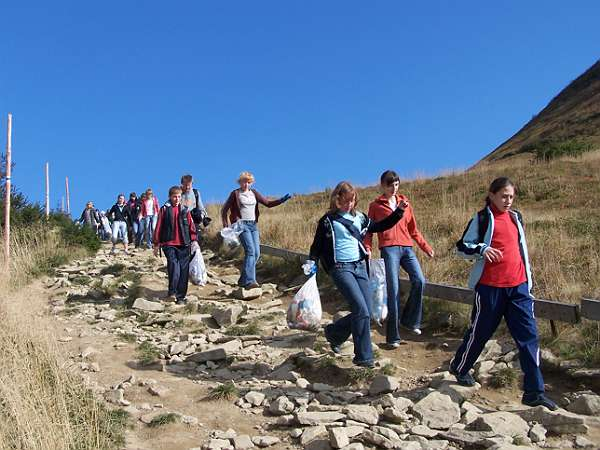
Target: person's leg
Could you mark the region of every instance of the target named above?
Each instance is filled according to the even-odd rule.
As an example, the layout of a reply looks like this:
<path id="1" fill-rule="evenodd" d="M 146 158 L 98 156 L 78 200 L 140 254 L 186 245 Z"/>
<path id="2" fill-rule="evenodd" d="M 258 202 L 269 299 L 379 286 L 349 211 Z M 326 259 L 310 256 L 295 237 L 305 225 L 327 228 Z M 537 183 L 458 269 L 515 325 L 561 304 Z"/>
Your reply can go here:
<path id="1" fill-rule="evenodd" d="M 184 300 L 187 294 L 188 286 L 189 273 L 190 253 L 190 247 L 177 247 L 176 250 L 179 269 L 179 277 L 178 282 L 176 286 L 176 291 L 175 295 L 177 300 Z"/>
<path id="2" fill-rule="evenodd" d="M 332 277 L 338 289 L 350 306 L 351 314 L 333 323 L 328 329 L 328 334 L 338 343 L 343 343 L 351 332 L 353 338 L 355 355 L 354 362 L 359 363 L 373 361 L 373 356 L 370 332 L 370 315 L 368 301 L 368 297 L 365 297 L 364 289 L 368 290 L 368 281 L 364 267 L 364 262 L 361 269 L 356 267 L 354 263 L 341 265 L 342 268 L 332 271 Z"/>
<path id="3" fill-rule="evenodd" d="M 544 383 L 542 374 L 540 369 L 539 342 L 537 327 L 534 315 L 534 302 L 528 291 L 527 282 L 516 287 L 508 289 L 509 297 L 505 317 L 508 327 L 519 351 L 519 357 L 521 368 L 524 373 L 524 390 L 526 394 L 540 393 L 544 392 Z"/>
<path id="4" fill-rule="evenodd" d="M 127 223 L 123 221 L 124 222 L 120 222 L 120 226 L 119 224 L 121 235 L 122 233 L 122 241 L 124 245 L 125 252 L 128 252 L 128 238 L 127 227 Z"/>
<path id="5" fill-rule="evenodd" d="M 254 269 L 255 265 L 255 250 L 254 239 L 252 235 L 252 231 L 248 223 L 243 223 L 242 232 L 239 236 L 242 245 L 245 253 L 239 284 L 245 286 L 255 281 Z"/>
<path id="6" fill-rule="evenodd" d="M 167 260 L 168 284 L 168 295 L 175 295 L 177 290 L 177 286 L 179 281 L 179 263 L 177 257 L 177 251 L 176 247 L 170 246 L 165 246 L 161 248 Z"/>
<path id="7" fill-rule="evenodd" d="M 496 329 L 505 311 L 506 295 L 504 288 L 498 288 L 482 285 L 478 285 L 475 290 L 475 296 L 471 319 L 471 324 L 464 337 L 463 340 L 450 364 L 452 371 L 461 376 L 467 374 L 475 363 L 485 345 Z"/>
<path id="8" fill-rule="evenodd" d="M 412 247 L 403 247 L 402 256 L 400 259 L 400 265 L 408 273 L 411 284 L 409 296 L 401 314 L 401 323 L 406 327 L 413 330 L 420 329 L 422 319 L 423 295 L 425 283 L 425 279 L 418 260 Z"/>
<path id="9" fill-rule="evenodd" d="M 132 235 L 131 240 L 134 244 L 136 248 L 139 246 L 138 238 L 139 224 L 138 222 L 134 220 L 132 224 Z"/>
<path id="10" fill-rule="evenodd" d="M 111 238 L 112 246 L 111 252 L 113 252 L 114 253 L 116 245 L 118 241 L 118 234 L 119 226 L 117 221 L 113 221 L 112 226 L 112 234 Z"/>
<path id="11" fill-rule="evenodd" d="M 157 214 L 153 214 L 155 215 L 151 216 L 151 231 L 149 237 L 149 242 L 150 242 L 149 246 L 152 247 L 153 241 L 153 237 L 154 229 L 155 231 L 157 224 L 158 216 Z"/>
<path id="12" fill-rule="evenodd" d="M 399 329 L 399 317 L 400 299 L 399 278 L 400 250 L 400 246 L 390 246 L 381 248 L 381 254 L 385 264 L 388 314 L 386 326 L 386 342 L 393 345 L 401 340 Z"/>
<path id="13" fill-rule="evenodd" d="M 152 216 L 146 216 L 144 219 L 144 235 L 146 243 L 146 247 L 149 248 L 153 247 L 152 246 Z"/>
<path id="14" fill-rule="evenodd" d="M 254 223 L 252 229 L 252 234 L 251 232 L 253 247 L 254 245 L 254 252 L 255 256 L 252 272 L 247 276 L 252 277 L 251 282 L 257 282 L 256 277 L 256 266 L 260 258 L 260 237 L 257 223 Z"/>

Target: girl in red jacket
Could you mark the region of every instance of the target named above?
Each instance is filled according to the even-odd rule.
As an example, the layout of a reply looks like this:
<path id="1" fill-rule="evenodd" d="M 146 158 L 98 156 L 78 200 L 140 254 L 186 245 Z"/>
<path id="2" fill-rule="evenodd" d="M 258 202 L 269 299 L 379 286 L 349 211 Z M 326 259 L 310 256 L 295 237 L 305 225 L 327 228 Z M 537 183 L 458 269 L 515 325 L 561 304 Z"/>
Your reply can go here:
<path id="1" fill-rule="evenodd" d="M 399 330 L 399 323 L 416 334 L 421 334 L 422 309 L 425 280 L 419 262 L 413 249 L 413 240 L 430 257 L 434 257 L 434 252 L 418 229 L 412 208 L 410 204 L 405 210 L 403 217 L 395 226 L 386 231 L 377 233 L 379 249 L 384 260 L 386 275 L 388 313 L 386 335 L 386 343 L 393 348 L 397 348 L 401 340 Z M 369 205 L 368 215 L 371 220 L 378 221 L 389 215 L 398 205 L 408 200 L 405 196 L 398 193 L 399 177 L 393 170 L 387 170 L 381 176 L 380 180 L 383 193 Z M 400 310 L 399 267 L 408 273 L 411 284 L 410 294 L 404 308 Z M 364 241 L 366 249 L 370 252 L 372 247 L 372 234 L 368 233 Z"/>

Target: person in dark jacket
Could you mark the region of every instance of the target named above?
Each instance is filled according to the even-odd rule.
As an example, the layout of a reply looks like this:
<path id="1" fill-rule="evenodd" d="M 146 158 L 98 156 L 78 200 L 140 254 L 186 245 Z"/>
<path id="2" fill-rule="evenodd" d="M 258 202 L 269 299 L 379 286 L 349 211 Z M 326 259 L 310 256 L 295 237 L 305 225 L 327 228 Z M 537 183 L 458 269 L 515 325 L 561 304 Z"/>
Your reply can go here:
<path id="1" fill-rule="evenodd" d="M 186 304 L 186 297 L 188 286 L 190 257 L 193 251 L 199 250 L 195 226 L 190 211 L 181 204 L 182 189 L 178 186 L 172 186 L 169 191 L 169 201 L 160 208 L 153 238 L 154 255 L 158 256 L 161 247 L 167 259 L 168 281 L 169 279 L 167 299 L 171 300 L 175 298 L 177 304 Z"/>
<path id="2" fill-rule="evenodd" d="M 86 206 L 81 215 L 79 222 L 83 224 L 87 227 L 91 229 L 97 234 L 101 221 L 99 211 L 94 207 L 93 202 L 89 201 Z"/>
<path id="3" fill-rule="evenodd" d="M 129 209 L 126 204 L 124 194 L 118 194 L 117 203 L 113 205 L 107 216 L 112 222 L 112 241 L 113 245 L 111 250 L 111 254 L 115 254 L 116 250 L 116 245 L 119 239 L 123 242 L 125 254 L 129 254 L 128 249 L 128 227 L 132 220 Z"/>
<path id="4" fill-rule="evenodd" d="M 240 239 L 245 252 L 244 262 L 238 284 L 245 288 L 252 288 L 259 287 L 256 278 L 256 265 L 260 256 L 260 243 L 258 226 L 259 212 L 259 203 L 269 208 L 280 205 L 290 199 L 292 195 L 288 194 L 276 200 L 270 200 L 264 197 L 251 187 L 255 180 L 253 175 L 248 172 L 242 172 L 238 180 L 240 187 L 231 192 L 221 211 L 223 227 L 227 227 L 241 220 L 242 229 Z"/>
<path id="5" fill-rule="evenodd" d="M 366 233 L 382 232 L 394 226 L 402 217 L 408 203 L 404 201 L 400 202 L 390 215 L 377 223 L 364 214 L 356 210 L 358 195 L 355 189 L 350 183 L 344 181 L 339 183 L 332 192 L 330 200 L 330 210 L 319 220 L 309 255 L 309 260 L 315 263 L 320 262 L 350 306 L 351 313 L 324 328 L 325 336 L 335 354 L 340 353 L 342 344 L 352 335 L 354 343 L 354 364 L 366 367 L 374 367 L 374 362 L 370 333 L 371 299 L 367 267 L 368 254 L 363 242 Z"/>
<path id="6" fill-rule="evenodd" d="M 129 241 L 134 243 L 136 248 L 138 247 L 141 239 L 141 230 L 139 218 L 140 213 L 141 209 L 141 203 L 137 196 L 136 192 L 131 192 L 127 204 L 131 218 L 131 222 L 128 231 L 129 237 Z"/>

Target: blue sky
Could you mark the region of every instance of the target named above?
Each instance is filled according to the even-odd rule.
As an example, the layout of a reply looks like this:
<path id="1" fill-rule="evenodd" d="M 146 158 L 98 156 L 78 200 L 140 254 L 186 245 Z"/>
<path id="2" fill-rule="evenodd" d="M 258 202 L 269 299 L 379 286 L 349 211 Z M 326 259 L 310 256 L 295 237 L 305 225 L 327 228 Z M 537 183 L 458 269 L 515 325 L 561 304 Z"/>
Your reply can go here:
<path id="1" fill-rule="evenodd" d="M 0 9 L 0 88 L 1 142 L 5 146 L 6 113 L 13 112 L 14 184 L 33 201 L 44 201 L 43 168 L 47 159 L 51 165 L 51 205 L 55 207 L 64 193 L 64 176 L 70 176 L 72 212 L 77 215 L 90 198 L 101 208 L 109 208 L 117 193 L 153 187 L 162 202 L 169 186 L 176 184 L 183 173 L 192 172 L 206 201 L 222 201 L 235 185 L 234 181 L 242 169 L 256 173 L 256 188 L 267 195 L 316 191 L 344 179 L 363 185 L 374 183 L 383 170 L 391 167 L 406 177 L 468 167 L 513 134 L 565 86 L 598 59 L 600 2 L 588 1 L 419 2 L 379 1 L 280 1 L 211 1 L 2 2 Z"/>

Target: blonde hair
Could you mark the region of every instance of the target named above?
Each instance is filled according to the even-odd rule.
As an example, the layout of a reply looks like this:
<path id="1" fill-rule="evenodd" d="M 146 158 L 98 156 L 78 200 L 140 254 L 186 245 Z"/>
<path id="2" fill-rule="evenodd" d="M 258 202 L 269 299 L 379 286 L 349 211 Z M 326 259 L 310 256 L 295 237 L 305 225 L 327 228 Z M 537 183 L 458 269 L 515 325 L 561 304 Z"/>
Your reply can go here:
<path id="1" fill-rule="evenodd" d="M 346 181 L 342 181 L 337 185 L 331 193 L 330 200 L 330 206 L 329 213 L 333 214 L 339 209 L 338 205 L 338 201 L 343 199 L 346 195 L 350 194 L 354 194 L 354 205 L 350 212 L 352 215 L 356 215 L 356 207 L 358 203 L 359 199 L 358 193 L 351 183 Z"/>
<path id="2" fill-rule="evenodd" d="M 247 181 L 250 183 L 254 183 L 255 181 L 254 175 L 251 173 L 247 171 L 243 171 L 245 172 L 241 172 L 239 176 L 237 181 L 239 183 L 245 180 L 246 181 Z"/>
<path id="3" fill-rule="evenodd" d="M 151 188 L 149 188 L 145 191 L 146 197 L 147 199 L 149 195 L 153 197 L 153 192 Z"/>

